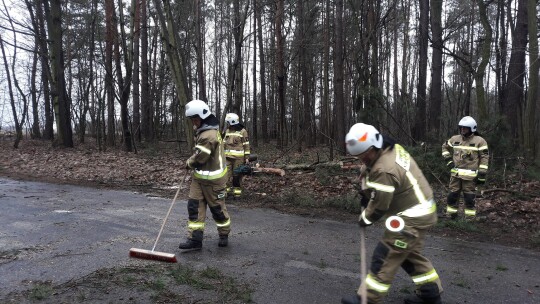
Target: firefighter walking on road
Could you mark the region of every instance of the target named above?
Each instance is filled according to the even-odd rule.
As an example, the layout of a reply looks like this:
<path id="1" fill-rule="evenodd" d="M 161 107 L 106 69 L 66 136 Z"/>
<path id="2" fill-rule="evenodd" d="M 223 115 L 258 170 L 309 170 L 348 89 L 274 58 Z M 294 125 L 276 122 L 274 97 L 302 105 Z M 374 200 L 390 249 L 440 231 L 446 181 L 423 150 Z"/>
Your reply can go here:
<path id="1" fill-rule="evenodd" d="M 388 292 L 399 268 L 403 268 L 416 285 L 416 295 L 405 298 L 405 303 L 440 304 L 441 300 L 442 285 L 438 275 L 430 260 L 422 254 L 424 247 L 427 230 L 437 222 L 436 205 L 433 199 L 432 189 L 415 161 L 405 149 L 390 138 L 384 137 L 373 126 L 361 123 L 352 126 L 346 137 L 346 148 L 350 154 L 358 157 L 367 167 L 363 183 L 367 188 L 363 193 L 362 203 L 365 207 L 359 218 L 359 225 L 365 227 L 390 217 L 396 219 L 401 224 L 398 230 L 387 227 L 382 238 L 378 243 L 373 253 L 367 277 L 363 278 L 361 284 L 366 286 L 368 303 L 381 303 Z M 355 295 L 342 298 L 342 303 L 348 304 L 361 303 L 361 286 Z"/>
<path id="2" fill-rule="evenodd" d="M 465 116 L 458 123 L 460 134 L 452 136 L 449 140 L 445 141 L 442 146 L 442 155 L 451 171 L 449 187 L 449 193 L 447 199 L 447 207 L 446 211 L 448 216 L 453 219 L 457 219 L 459 207 L 459 198 L 460 192 L 463 192 L 464 208 L 465 219 L 470 220 L 476 218 L 476 208 L 475 204 L 476 186 L 485 184 L 486 176 L 488 170 L 489 154 L 488 145 L 484 138 L 479 135 L 476 122 L 471 116 Z"/>
<path id="3" fill-rule="evenodd" d="M 193 100 L 186 104 L 186 116 L 191 119 L 195 129 L 196 140 L 193 154 L 186 162 L 186 169 L 193 169 L 193 174 L 189 192 L 187 205 L 188 213 L 188 238 L 186 242 L 180 244 L 179 248 L 185 250 L 198 250 L 202 248 L 203 235 L 205 227 L 207 205 L 217 226 L 219 237 L 218 247 L 227 247 L 231 221 L 225 204 L 227 171 L 224 153 L 223 143 L 219 129 L 219 120 L 211 113 L 207 104 L 200 100 Z"/>
<path id="4" fill-rule="evenodd" d="M 227 188 L 227 192 L 234 195 L 234 197 L 240 197 L 242 194 L 242 190 L 241 183 L 242 175 L 234 170 L 241 165 L 249 163 L 250 150 L 250 146 L 248 137 L 248 133 L 244 126 L 240 123 L 239 116 L 234 113 L 228 113 L 225 118 L 227 125 L 227 129 L 224 136 L 225 146 L 225 150 L 228 172 L 229 172 Z M 232 187 L 230 183 L 231 178 L 232 174 Z"/>

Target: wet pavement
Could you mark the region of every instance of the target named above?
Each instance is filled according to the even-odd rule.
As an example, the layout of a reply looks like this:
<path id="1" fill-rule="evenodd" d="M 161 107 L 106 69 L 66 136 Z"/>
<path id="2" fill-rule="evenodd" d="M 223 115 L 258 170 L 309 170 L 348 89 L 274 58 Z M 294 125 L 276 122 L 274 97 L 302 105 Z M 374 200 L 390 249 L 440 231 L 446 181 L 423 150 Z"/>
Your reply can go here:
<path id="1" fill-rule="evenodd" d="M 172 199 L 127 191 L 114 191 L 74 186 L 18 181 L 0 178 L 0 301 L 8 292 L 28 289 L 34 281 L 51 281 L 58 284 L 81 278 L 99 269 L 117 266 L 128 266 L 155 262 L 128 258 L 129 248 L 151 249 Z M 252 297 L 255 303 L 339 303 L 342 295 L 354 293 L 360 282 L 359 236 L 357 224 L 296 216 L 265 209 L 249 209 L 228 205 L 232 220 L 232 231 L 228 248 L 219 248 L 216 227 L 211 217 L 207 222 L 203 250 L 182 254 L 176 245 L 185 238 L 187 217 L 186 200 L 178 200 L 155 250 L 176 253 L 180 263 L 186 263 L 196 268 L 217 267 L 225 274 L 251 283 L 255 290 Z M 428 237 L 425 253 L 432 261 L 443 282 L 443 303 L 540 303 L 540 253 L 523 249 L 437 237 Z M 402 298 L 415 288 L 405 272 L 399 271 L 385 303 L 402 303 Z M 379 227 L 368 227 L 366 235 L 368 258 L 383 230 Z"/>

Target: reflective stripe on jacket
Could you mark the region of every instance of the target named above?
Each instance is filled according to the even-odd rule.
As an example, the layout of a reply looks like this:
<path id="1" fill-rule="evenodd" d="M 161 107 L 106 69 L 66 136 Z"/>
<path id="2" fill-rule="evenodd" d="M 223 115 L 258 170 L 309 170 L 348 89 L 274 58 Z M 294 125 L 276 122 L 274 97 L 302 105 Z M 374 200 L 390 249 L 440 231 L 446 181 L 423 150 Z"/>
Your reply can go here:
<path id="1" fill-rule="evenodd" d="M 426 228 L 436 223 L 436 206 L 433 200 L 433 192 L 428 182 L 415 161 L 405 149 L 401 145 L 396 144 L 393 149 L 389 147 L 380 151 L 380 155 L 371 167 L 366 177 L 366 185 L 373 193 L 367 207 L 361 217 L 370 221 L 374 221 L 381 217 L 382 213 L 384 218 L 393 215 L 397 215 L 403 218 L 406 226 L 421 228 Z"/>
<path id="2" fill-rule="evenodd" d="M 249 157 L 250 153 L 250 147 L 249 143 L 248 134 L 245 127 L 238 131 L 234 131 L 229 128 L 226 132 L 224 141 L 225 143 L 225 154 L 227 158 L 232 158 L 241 159 Z"/>
<path id="3" fill-rule="evenodd" d="M 220 133 L 215 129 L 208 129 L 197 134 L 196 139 L 195 152 L 187 161 L 190 167 L 194 168 L 194 178 L 201 180 L 213 180 L 221 178 L 226 174 L 227 170 L 224 153 L 223 142 Z"/>
<path id="4" fill-rule="evenodd" d="M 472 134 L 468 138 L 461 135 L 455 135 L 442 144 L 442 156 L 446 159 L 452 158 L 455 168 L 451 169 L 451 175 L 466 180 L 472 180 L 477 177 L 478 173 L 485 174 L 487 173 L 489 160 L 489 151 L 487 142 L 480 136 Z"/>

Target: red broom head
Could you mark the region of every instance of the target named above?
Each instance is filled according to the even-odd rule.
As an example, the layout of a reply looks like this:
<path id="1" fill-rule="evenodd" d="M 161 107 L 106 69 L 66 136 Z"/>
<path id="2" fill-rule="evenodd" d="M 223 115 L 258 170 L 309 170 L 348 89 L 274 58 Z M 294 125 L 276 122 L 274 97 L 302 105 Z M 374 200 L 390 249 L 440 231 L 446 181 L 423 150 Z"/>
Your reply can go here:
<path id="1" fill-rule="evenodd" d="M 133 258 L 138 258 L 142 259 L 153 260 L 172 263 L 176 263 L 177 261 L 175 254 L 148 250 L 135 248 L 131 248 L 129 252 L 129 256 Z"/>

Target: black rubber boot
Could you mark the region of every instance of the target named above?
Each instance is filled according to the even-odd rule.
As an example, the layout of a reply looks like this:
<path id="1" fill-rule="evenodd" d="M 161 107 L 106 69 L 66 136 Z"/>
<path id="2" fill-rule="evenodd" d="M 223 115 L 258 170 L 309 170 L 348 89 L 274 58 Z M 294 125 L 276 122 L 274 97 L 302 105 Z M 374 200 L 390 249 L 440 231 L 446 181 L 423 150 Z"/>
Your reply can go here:
<path id="1" fill-rule="evenodd" d="M 360 304 L 361 302 L 361 297 L 355 294 L 355 295 L 348 296 L 342 297 L 341 302 L 343 304 Z"/>
<path id="2" fill-rule="evenodd" d="M 228 236 L 226 235 L 221 235 L 223 236 L 219 236 L 219 240 L 218 245 L 220 247 L 227 247 L 228 245 Z"/>
<path id="3" fill-rule="evenodd" d="M 421 298 L 415 295 L 413 296 L 407 297 L 404 301 L 405 304 L 442 304 L 442 303 L 440 295 L 435 297 L 427 298 Z"/>
<path id="4" fill-rule="evenodd" d="M 183 243 L 180 243 L 179 248 L 183 250 L 187 250 L 191 251 L 196 250 L 200 250 L 202 247 L 202 242 L 200 241 L 195 240 L 191 239 L 187 239 L 187 241 Z"/>

